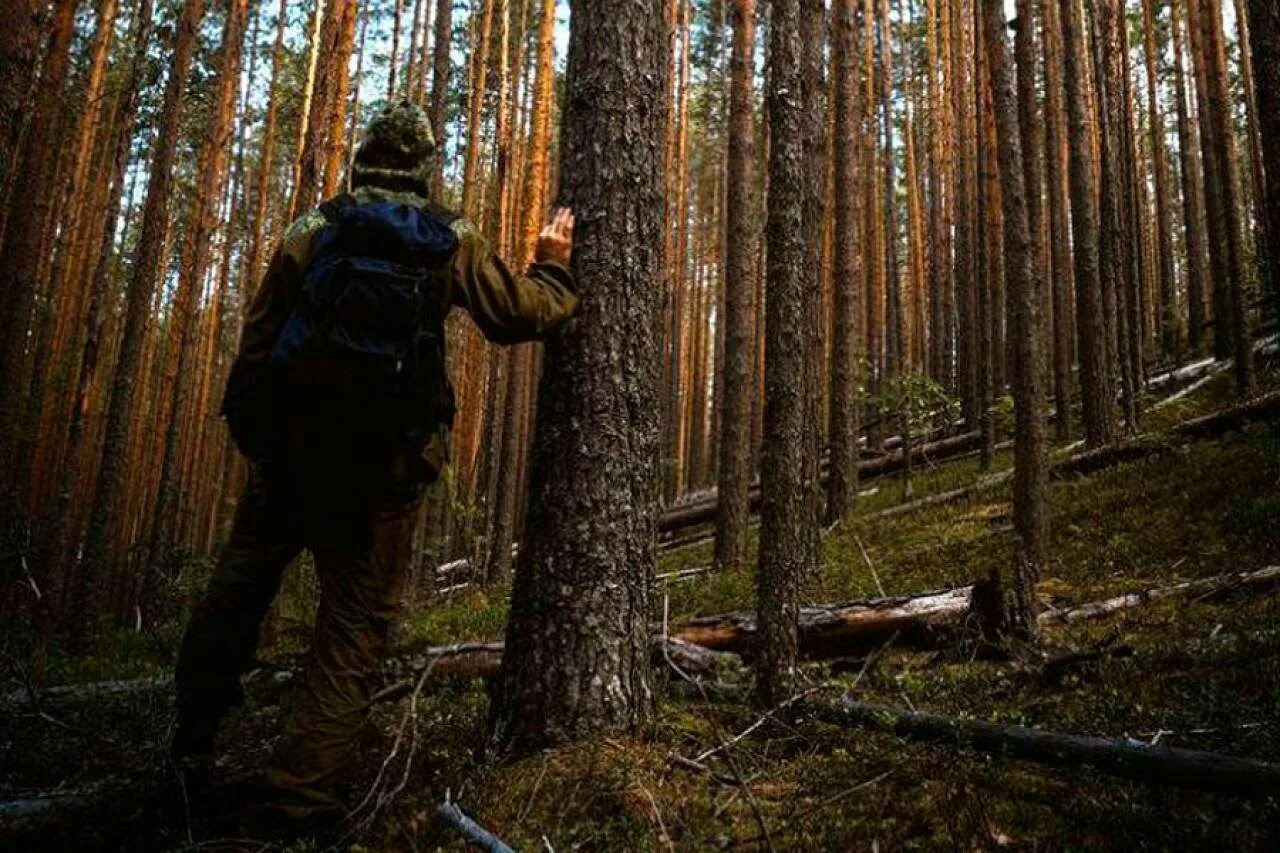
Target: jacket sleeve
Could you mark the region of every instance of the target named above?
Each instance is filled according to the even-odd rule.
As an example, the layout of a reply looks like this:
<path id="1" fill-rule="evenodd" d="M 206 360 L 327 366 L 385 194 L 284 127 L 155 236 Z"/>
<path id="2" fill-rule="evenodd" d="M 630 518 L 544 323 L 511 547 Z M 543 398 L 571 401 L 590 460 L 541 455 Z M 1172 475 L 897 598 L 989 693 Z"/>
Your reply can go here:
<path id="1" fill-rule="evenodd" d="M 495 343 L 512 344 L 544 338 L 576 312 L 579 302 L 573 278 L 568 269 L 556 263 L 534 263 L 523 276 L 514 273 L 503 260 L 492 253 L 486 240 L 464 221 L 454 224 L 460 240 L 453 264 L 453 303 L 466 309 L 486 337 Z"/>

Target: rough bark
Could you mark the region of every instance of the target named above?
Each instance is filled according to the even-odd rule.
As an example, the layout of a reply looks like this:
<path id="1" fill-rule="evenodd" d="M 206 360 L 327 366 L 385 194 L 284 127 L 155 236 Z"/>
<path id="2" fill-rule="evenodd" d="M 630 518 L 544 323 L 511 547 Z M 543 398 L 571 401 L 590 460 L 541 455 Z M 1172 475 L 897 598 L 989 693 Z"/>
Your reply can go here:
<path id="1" fill-rule="evenodd" d="M 164 429 L 163 458 L 153 517 L 155 521 L 149 557 L 163 564 L 175 542 L 181 474 L 181 458 L 187 444 L 182 437 L 201 355 L 197 342 L 198 302 L 209 260 L 213 235 L 216 230 L 240 83 L 241 56 L 247 22 L 248 0 L 230 0 L 222 34 L 221 57 L 213 92 L 210 119 L 200 151 L 194 197 L 186 223 L 177 290 L 171 310 L 165 382 L 173 392 L 161 395 L 169 401 L 168 412 L 162 411 L 156 429 Z"/>
<path id="2" fill-rule="evenodd" d="M 497 741 L 527 745 L 554 741 L 598 730 L 636 730 L 648 716 L 652 701 L 648 645 L 649 578 L 654 571 L 658 490 L 661 272 L 663 203 L 662 96 L 666 82 L 663 17 L 661 0 L 594 0 L 574 7 L 570 28 L 567 85 L 561 145 L 561 201 L 579 212 L 573 266 L 584 299 L 578 319 L 547 344 L 547 364 L 540 390 L 531 472 L 528 536 L 519 556 L 494 726 Z"/>
<path id="3" fill-rule="evenodd" d="M 1029 206 L 1025 170 L 1037 174 L 1038 145 L 1023 148 L 1019 124 L 1019 100 L 1015 94 L 1013 64 L 1005 31 L 1003 0 L 985 0 L 984 31 L 997 130 L 1004 231 L 1006 290 L 1010 304 L 1011 333 L 1014 343 L 1012 370 L 1015 424 L 1014 524 L 1018 541 L 1013 578 L 1014 607 L 1009 615 L 1015 630 L 1026 636 L 1035 633 L 1034 588 L 1048 557 L 1047 448 L 1040 340 L 1040 276 L 1029 226 L 1028 206 L 1039 208 L 1039 202 Z M 1033 54 L 1029 40 L 1031 24 L 1029 16 L 1020 20 L 1022 31 L 1019 55 L 1030 61 Z M 1025 107 L 1035 86 L 1020 80 L 1026 94 Z M 1020 76 L 1034 75 L 1034 68 L 1018 68 Z M 1030 4 L 1024 0 L 1019 9 L 1029 14 Z M 1039 196 L 1038 185 L 1029 191 Z"/>
<path id="4" fill-rule="evenodd" d="M 1143 0 L 1143 39 L 1147 89 L 1148 127 L 1156 201 L 1156 218 L 1158 323 L 1162 352 L 1169 359 L 1177 354 L 1180 344 L 1172 235 L 1170 195 L 1165 131 L 1158 86 L 1155 0 Z"/>
<path id="5" fill-rule="evenodd" d="M 444 160 L 446 148 L 446 124 L 448 103 L 448 90 L 451 67 L 452 17 L 453 0 L 436 0 L 434 27 L 433 68 L 429 113 L 437 151 L 437 162 L 433 189 L 438 196 L 442 187 Z"/>
<path id="6" fill-rule="evenodd" d="M 857 0 L 841 0 L 836 4 L 833 42 L 836 70 L 834 85 L 836 123 L 835 134 L 834 286 L 829 435 L 830 461 L 826 497 L 826 523 L 834 523 L 849 513 L 858 490 L 858 456 L 860 396 L 858 390 L 862 356 L 862 308 L 861 304 L 862 256 L 858 242 L 858 224 L 862 217 L 858 169 L 858 117 L 863 109 L 858 99 Z"/>
<path id="7" fill-rule="evenodd" d="M 751 397 L 753 390 L 751 360 L 755 332 L 756 230 L 754 147 L 754 100 L 755 0 L 736 0 L 733 4 L 733 25 L 725 209 L 726 225 L 724 300 L 724 362 L 721 371 L 723 393 L 719 449 L 718 492 L 721 497 L 718 506 L 715 562 L 723 567 L 737 567 L 745 561 L 747 548 L 748 496 L 751 478 Z"/>
<path id="8" fill-rule="evenodd" d="M 803 269 L 808 261 L 807 240 L 817 236 L 805 234 L 804 200 L 807 180 L 805 137 L 809 124 L 802 95 L 804 64 L 803 13 L 801 0 L 775 0 L 769 30 L 770 89 L 768 95 L 770 126 L 767 287 L 766 300 L 765 434 L 761 466 L 762 518 L 757 585 L 760 630 L 757 678 L 758 701 L 769 707 L 788 694 L 796 669 L 798 601 L 800 582 L 813 568 L 804 561 L 809 552 L 810 498 L 806 481 L 806 390 L 803 386 L 809 345 L 809 301 Z"/>

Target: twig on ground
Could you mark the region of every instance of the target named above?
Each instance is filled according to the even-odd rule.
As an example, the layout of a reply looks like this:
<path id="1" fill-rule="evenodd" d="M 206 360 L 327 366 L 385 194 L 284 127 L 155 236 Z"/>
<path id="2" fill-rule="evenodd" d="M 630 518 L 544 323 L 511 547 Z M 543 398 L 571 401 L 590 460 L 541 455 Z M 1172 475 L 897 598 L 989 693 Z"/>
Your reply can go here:
<path id="1" fill-rule="evenodd" d="M 436 808 L 437 815 L 454 827 L 474 843 L 490 853 L 514 853 L 513 849 L 500 839 L 487 830 L 465 814 L 453 803 L 447 799 Z"/>
<path id="2" fill-rule="evenodd" d="M 855 540 L 863 560 L 869 569 L 877 589 L 881 597 L 886 597 L 885 591 L 882 585 L 875 567 L 860 537 L 855 535 Z"/>

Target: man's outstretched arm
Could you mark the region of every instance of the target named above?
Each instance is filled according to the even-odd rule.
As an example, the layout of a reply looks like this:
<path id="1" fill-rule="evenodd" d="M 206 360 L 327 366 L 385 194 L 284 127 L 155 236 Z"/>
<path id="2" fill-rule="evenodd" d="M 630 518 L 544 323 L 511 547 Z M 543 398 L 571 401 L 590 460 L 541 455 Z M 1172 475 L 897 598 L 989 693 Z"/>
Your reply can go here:
<path id="1" fill-rule="evenodd" d="M 488 339 L 497 343 L 516 343 L 543 338 L 575 313 L 579 302 L 574 281 L 568 267 L 572 245 L 573 215 L 562 207 L 540 235 L 534 263 L 524 275 L 515 274 L 502 259 L 493 254 L 486 240 L 468 223 L 460 220 L 455 226 L 461 240 L 453 265 L 455 287 L 454 302 L 467 310 Z"/>

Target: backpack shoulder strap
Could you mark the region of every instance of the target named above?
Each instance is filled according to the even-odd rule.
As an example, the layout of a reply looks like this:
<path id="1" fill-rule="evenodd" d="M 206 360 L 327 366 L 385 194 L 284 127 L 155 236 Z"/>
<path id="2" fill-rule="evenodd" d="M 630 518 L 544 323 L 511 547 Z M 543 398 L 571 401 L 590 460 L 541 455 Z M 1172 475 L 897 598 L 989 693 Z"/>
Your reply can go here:
<path id="1" fill-rule="evenodd" d="M 329 224 L 336 224 L 342 217 L 343 213 L 352 208 L 358 206 L 358 202 L 351 193 L 343 193 L 321 203 L 318 208 Z"/>

